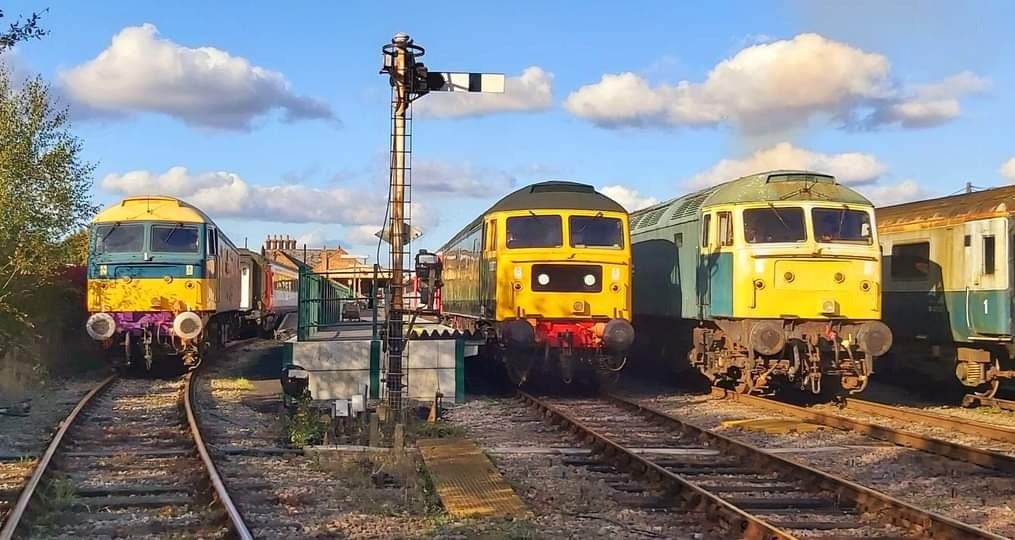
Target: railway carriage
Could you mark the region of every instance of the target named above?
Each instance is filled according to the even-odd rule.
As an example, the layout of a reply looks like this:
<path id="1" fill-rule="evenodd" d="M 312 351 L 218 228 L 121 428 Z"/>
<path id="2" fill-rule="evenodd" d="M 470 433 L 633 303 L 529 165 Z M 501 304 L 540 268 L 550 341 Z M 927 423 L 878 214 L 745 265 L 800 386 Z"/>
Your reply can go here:
<path id="1" fill-rule="evenodd" d="M 687 367 L 682 358 L 716 384 L 747 392 L 771 392 L 790 383 L 820 393 L 824 377 L 834 376 L 845 390 L 862 391 L 874 369 L 874 359 L 886 353 L 892 343 L 891 332 L 881 321 L 880 257 L 871 202 L 827 175 L 804 171 L 773 171 L 732 180 L 631 214 L 634 266 L 634 321 L 637 332 L 636 355 L 652 365 L 662 363 L 677 370 Z"/>
<path id="2" fill-rule="evenodd" d="M 1012 313 L 1013 285 L 1012 259 L 1015 253 L 1015 185 L 976 192 L 886 207 L 877 210 L 878 226 L 884 249 L 885 319 L 892 327 L 899 341 L 891 362 L 898 367 L 910 367 L 928 377 L 953 374 L 961 383 L 980 395 L 992 397 L 1003 379 L 1015 379 L 1015 346 Z"/>
<path id="3" fill-rule="evenodd" d="M 506 196 L 464 228 L 440 249 L 443 284 L 439 291 L 442 316 L 456 327 L 485 334 L 488 347 L 507 364 L 509 376 L 519 385 L 537 374 L 554 373 L 566 382 L 593 374 L 606 375 L 620 371 L 626 361 L 626 352 L 634 338 L 631 318 L 631 263 L 628 215 L 622 206 L 587 185 L 572 182 L 552 181 L 527 186 Z"/>
<path id="4" fill-rule="evenodd" d="M 162 196 L 129 197 L 99 213 L 91 224 L 87 276 L 87 308 L 91 315 L 86 323 L 86 332 L 103 346 L 112 364 L 126 366 L 143 363 L 150 370 L 156 360 L 194 367 L 206 349 L 224 344 L 229 337 L 250 324 L 266 326 L 274 319 L 269 315 L 271 295 L 265 286 L 272 283 L 268 265 L 254 253 L 242 254 L 208 216 L 195 207 L 179 199 Z"/>

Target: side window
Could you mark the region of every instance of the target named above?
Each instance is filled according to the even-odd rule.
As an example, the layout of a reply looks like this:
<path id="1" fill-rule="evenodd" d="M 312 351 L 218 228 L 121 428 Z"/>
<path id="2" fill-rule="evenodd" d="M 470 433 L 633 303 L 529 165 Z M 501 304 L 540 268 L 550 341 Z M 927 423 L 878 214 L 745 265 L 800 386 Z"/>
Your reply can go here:
<path id="1" fill-rule="evenodd" d="M 702 228 L 701 247 L 708 247 L 710 243 L 710 234 L 711 218 L 711 214 L 707 214 L 703 216 Z"/>
<path id="2" fill-rule="evenodd" d="M 733 237 L 732 214 L 729 212 L 718 212 L 718 244 L 721 246 L 729 246 L 733 245 Z"/>
<path id="3" fill-rule="evenodd" d="M 926 281 L 929 275 L 931 262 L 929 256 L 929 242 L 922 242 L 918 243 L 892 245 L 891 276 L 895 280 Z"/>
<path id="4" fill-rule="evenodd" d="M 674 243 L 677 248 L 681 248 L 683 245 L 683 233 L 676 233 L 674 236 Z"/>
<path id="5" fill-rule="evenodd" d="M 490 222 L 484 221 L 482 228 L 482 247 L 483 251 L 487 251 L 491 249 L 492 244 L 489 239 L 489 230 Z"/>
<path id="6" fill-rule="evenodd" d="M 207 234 L 207 253 L 212 256 L 217 255 L 218 250 L 217 235 L 217 231 L 213 228 L 209 228 Z"/>
<path id="7" fill-rule="evenodd" d="M 984 274 L 989 275 L 994 274 L 996 269 L 995 244 L 995 236 L 983 236 L 983 248 Z"/>

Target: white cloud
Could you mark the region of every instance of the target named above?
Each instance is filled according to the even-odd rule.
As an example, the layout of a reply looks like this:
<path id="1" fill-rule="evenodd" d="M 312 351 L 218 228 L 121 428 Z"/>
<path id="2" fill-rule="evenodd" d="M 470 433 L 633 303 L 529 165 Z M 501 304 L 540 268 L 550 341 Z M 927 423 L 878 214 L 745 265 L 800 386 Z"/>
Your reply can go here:
<path id="1" fill-rule="evenodd" d="M 378 237 L 374 235 L 383 228 L 380 224 L 374 225 L 368 224 L 366 225 L 359 225 L 348 229 L 345 234 L 346 238 L 350 244 L 359 245 L 376 245 L 378 241 Z"/>
<path id="2" fill-rule="evenodd" d="M 455 163 L 430 160 L 415 160 L 412 166 L 412 189 L 418 191 L 468 197 L 488 197 L 501 193 L 515 185 L 516 178 L 509 173 L 474 166 L 468 162 Z"/>
<path id="3" fill-rule="evenodd" d="M 925 198 L 928 194 L 919 185 L 915 180 L 907 179 L 897 184 L 891 185 L 867 185 L 855 187 L 856 189 L 868 198 L 877 206 L 884 206 L 903 203 Z"/>
<path id="4" fill-rule="evenodd" d="M 1007 179 L 1012 182 L 1015 182 L 1015 157 L 1013 157 L 1003 164 L 1000 169 L 1000 173 Z"/>
<path id="5" fill-rule="evenodd" d="M 603 127 L 643 126 L 710 126 L 729 123 L 749 133 L 771 133 L 804 125 L 813 117 L 835 117 L 850 125 L 869 127 L 897 123 L 905 127 L 921 127 L 953 118 L 959 113 L 958 97 L 984 89 L 986 81 L 966 72 L 938 82 L 905 89 L 892 81 L 888 58 L 808 32 L 793 38 L 750 46 L 716 65 L 701 83 L 682 81 L 674 85 L 664 84 L 654 86 L 635 73 L 605 74 L 599 82 L 579 88 L 568 96 L 564 105 L 571 113 Z"/>
<path id="6" fill-rule="evenodd" d="M 414 104 L 414 114 L 436 117 L 471 117 L 500 112 L 525 112 L 545 110 L 552 106 L 552 82 L 554 75 L 537 66 L 527 67 L 519 76 L 506 78 L 504 94 L 481 94 L 433 92 Z"/>
<path id="7" fill-rule="evenodd" d="M 297 185 L 263 186 L 250 184 L 237 174 L 229 172 L 209 172 L 193 174 L 184 167 L 174 167 L 160 175 L 146 170 L 137 170 L 121 174 L 113 173 L 104 177 L 100 186 L 109 191 L 125 195 L 162 194 L 181 197 L 203 210 L 217 217 L 280 222 L 308 222 L 356 225 L 383 222 L 385 200 L 383 195 L 342 188 L 326 190 Z"/>
<path id="8" fill-rule="evenodd" d="M 708 169 L 691 177 L 688 183 L 689 187 L 697 189 L 717 184 L 755 173 L 778 169 L 800 169 L 832 174 L 843 184 L 861 184 L 874 181 L 887 171 L 887 167 L 873 155 L 855 152 L 835 154 L 824 154 L 795 147 L 786 141 L 771 148 L 757 151 L 743 159 L 724 159 Z"/>
<path id="9" fill-rule="evenodd" d="M 642 196 L 637 190 L 620 185 L 609 185 L 599 188 L 599 191 L 617 202 L 630 212 L 651 206 L 660 202 L 657 198 L 649 196 Z"/>
<path id="10" fill-rule="evenodd" d="M 158 36 L 158 29 L 149 22 L 141 26 L 125 27 L 113 37 L 111 45 L 92 60 L 61 73 L 60 78 L 65 92 L 71 99 L 94 115 L 120 116 L 138 112 L 156 112 L 179 118 L 189 125 L 212 128 L 242 130 L 249 129 L 253 118 L 275 109 L 283 111 L 286 121 L 306 119 L 334 119 L 334 113 L 325 102 L 294 94 L 288 81 L 281 73 L 251 64 L 249 60 L 213 47 L 190 48 Z"/>

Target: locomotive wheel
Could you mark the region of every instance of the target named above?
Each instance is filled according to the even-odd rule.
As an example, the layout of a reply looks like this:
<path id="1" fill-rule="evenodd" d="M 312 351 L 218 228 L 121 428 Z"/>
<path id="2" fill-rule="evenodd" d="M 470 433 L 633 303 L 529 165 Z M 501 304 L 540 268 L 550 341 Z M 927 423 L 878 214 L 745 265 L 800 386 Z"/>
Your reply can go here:
<path id="1" fill-rule="evenodd" d="M 509 380 L 516 386 L 520 387 L 527 382 L 533 363 L 533 356 L 524 352 L 512 351 L 506 351 L 503 353 L 503 360 Z"/>

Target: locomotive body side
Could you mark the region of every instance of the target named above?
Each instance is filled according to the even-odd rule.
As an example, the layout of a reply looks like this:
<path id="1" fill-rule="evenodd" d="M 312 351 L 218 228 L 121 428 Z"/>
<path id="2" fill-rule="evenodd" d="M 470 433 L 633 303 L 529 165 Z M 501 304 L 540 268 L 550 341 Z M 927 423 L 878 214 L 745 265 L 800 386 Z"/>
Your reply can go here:
<path id="1" fill-rule="evenodd" d="M 892 363 L 901 368 L 913 368 L 923 377 L 941 380 L 954 376 L 962 384 L 984 395 L 993 395 L 1002 380 L 1015 377 L 1015 362 L 1013 358 L 1012 281 L 1015 277 L 1011 270 L 1013 229 L 1011 208 L 1015 208 L 1015 188 L 1009 186 L 974 193 L 899 205 L 878 209 L 879 225 L 884 251 L 885 318 L 893 327 L 900 342 Z"/>
<path id="2" fill-rule="evenodd" d="M 529 186 L 507 196 L 466 227 L 440 250 L 443 285 L 440 292 L 442 314 L 456 326 L 483 332 L 509 366 L 512 378 L 524 382 L 532 371 L 557 371 L 568 382 L 580 371 L 620 370 L 634 334 L 631 327 L 630 242 L 627 214 L 624 209 L 589 186 L 564 182 L 548 182 Z"/>
<path id="3" fill-rule="evenodd" d="M 858 390 L 865 386 L 876 356 L 884 355 L 891 343 L 891 332 L 880 320 L 880 260 L 871 204 L 856 193 L 835 183 L 833 177 L 800 171 L 774 171 L 732 181 L 633 214 L 635 321 L 640 340 L 638 350 L 651 359 L 656 349 L 670 363 L 675 355 L 683 356 L 714 383 L 735 386 L 744 391 L 769 391 L 786 382 L 820 391 L 822 374 L 836 375 L 846 389 Z"/>

